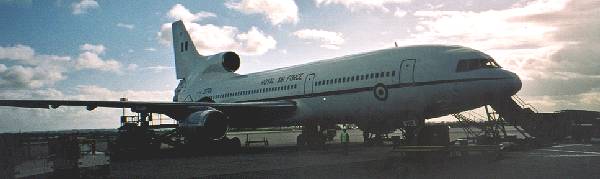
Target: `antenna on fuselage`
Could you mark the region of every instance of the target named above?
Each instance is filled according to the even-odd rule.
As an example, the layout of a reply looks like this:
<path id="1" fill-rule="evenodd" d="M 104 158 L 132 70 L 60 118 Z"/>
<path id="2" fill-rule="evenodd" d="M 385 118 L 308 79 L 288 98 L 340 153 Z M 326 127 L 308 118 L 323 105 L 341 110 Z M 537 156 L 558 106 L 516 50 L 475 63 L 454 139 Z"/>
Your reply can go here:
<path id="1" fill-rule="evenodd" d="M 398 46 L 397 42 L 394 42 L 396 49 Z"/>

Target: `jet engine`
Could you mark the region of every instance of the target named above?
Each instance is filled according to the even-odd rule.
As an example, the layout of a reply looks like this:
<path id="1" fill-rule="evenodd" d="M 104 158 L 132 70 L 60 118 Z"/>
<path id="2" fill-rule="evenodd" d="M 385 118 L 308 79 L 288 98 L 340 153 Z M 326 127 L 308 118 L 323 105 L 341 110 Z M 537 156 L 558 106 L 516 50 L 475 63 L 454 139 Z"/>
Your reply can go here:
<path id="1" fill-rule="evenodd" d="M 179 124 L 185 137 L 188 138 L 203 138 L 216 139 L 220 138 L 224 136 L 227 130 L 228 126 L 228 119 L 226 115 L 222 112 L 213 108 L 205 110 L 199 111 L 192 113 Z"/>
<path id="2" fill-rule="evenodd" d="M 229 51 L 231 52 L 224 52 L 210 56 L 208 60 L 211 65 L 207 68 L 208 72 L 234 72 L 239 69 L 240 65 L 240 59 L 239 55 L 234 52 Z"/>

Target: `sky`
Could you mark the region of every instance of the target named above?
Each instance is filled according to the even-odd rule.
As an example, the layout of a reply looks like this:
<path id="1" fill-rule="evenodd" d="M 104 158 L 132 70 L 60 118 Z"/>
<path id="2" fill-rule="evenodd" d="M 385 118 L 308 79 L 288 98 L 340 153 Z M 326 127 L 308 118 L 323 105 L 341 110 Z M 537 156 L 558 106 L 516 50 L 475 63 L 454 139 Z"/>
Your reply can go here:
<path id="1" fill-rule="evenodd" d="M 175 76 L 170 24 L 178 19 L 184 21 L 199 52 L 206 55 L 232 50 L 241 55 L 241 66 L 238 72 L 243 74 L 379 49 L 394 47 L 394 41 L 400 45 L 433 44 L 464 45 L 490 54 L 504 68 L 517 73 L 523 81 L 523 87 L 518 95 L 543 113 L 566 109 L 600 110 L 600 49 L 600 21 L 596 19 L 600 14 L 600 0 L 490 0 L 486 1 L 466 0 L 373 0 L 369 1 L 353 0 L 237 0 L 171 1 L 39 0 L 0 0 L 0 91 L 0 99 L 61 99 L 84 100 L 116 100 L 126 96 L 129 100 L 170 101 L 177 83 Z M 101 128 L 117 128 L 120 109 L 97 109 L 90 112 L 78 107 L 63 107 L 53 110 L 0 107 L 0 132 Z"/>

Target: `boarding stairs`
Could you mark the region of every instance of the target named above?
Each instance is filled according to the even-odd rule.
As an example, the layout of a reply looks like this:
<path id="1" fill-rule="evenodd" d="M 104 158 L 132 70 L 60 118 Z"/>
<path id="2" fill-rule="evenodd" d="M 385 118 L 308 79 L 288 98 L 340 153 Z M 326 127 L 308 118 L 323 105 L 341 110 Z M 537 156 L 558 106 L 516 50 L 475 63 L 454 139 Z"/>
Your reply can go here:
<path id="1" fill-rule="evenodd" d="M 502 120 L 512 126 L 518 131 L 526 138 L 536 138 L 544 136 L 543 131 L 538 128 L 539 127 L 538 123 L 542 120 L 539 119 L 538 110 L 533 106 L 525 102 L 521 98 L 516 95 L 512 96 L 512 97 L 500 100 L 492 101 L 494 102 L 490 105 Z"/>
<path id="2" fill-rule="evenodd" d="M 526 139 L 533 139 L 540 136 L 543 136 L 543 132 L 537 128 L 539 121 L 536 108 L 525 102 L 519 97 L 515 95 L 509 98 L 494 101 L 488 106 L 484 106 L 485 111 L 485 115 L 482 115 L 473 111 L 468 111 L 452 114 L 458 121 L 459 126 L 464 130 L 467 135 L 467 139 L 479 139 L 482 137 L 486 137 L 489 139 L 495 139 L 506 138 L 507 136 L 505 125 L 509 125 L 513 127 Z M 472 130 L 479 127 L 480 131 Z"/>
<path id="3" fill-rule="evenodd" d="M 474 119 L 476 119 L 478 114 L 477 113 L 469 112 L 464 112 L 460 113 L 456 113 L 451 115 L 456 118 L 458 120 L 457 123 L 463 130 L 466 134 L 467 135 L 467 139 L 474 139 L 479 136 L 481 135 L 481 131 L 477 131 L 472 128 L 473 127 L 477 127 L 478 129 L 481 124 Z"/>

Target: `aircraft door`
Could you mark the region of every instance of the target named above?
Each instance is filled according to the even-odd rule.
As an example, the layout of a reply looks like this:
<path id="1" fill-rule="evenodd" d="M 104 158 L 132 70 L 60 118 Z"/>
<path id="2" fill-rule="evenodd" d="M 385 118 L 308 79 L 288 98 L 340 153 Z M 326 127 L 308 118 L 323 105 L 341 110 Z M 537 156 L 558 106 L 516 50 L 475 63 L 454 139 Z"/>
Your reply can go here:
<path id="1" fill-rule="evenodd" d="M 308 94 L 313 93 L 315 77 L 315 73 L 310 73 L 310 74 L 306 76 L 304 84 L 304 94 Z"/>
<path id="2" fill-rule="evenodd" d="M 399 82 L 402 83 L 413 83 L 415 82 L 414 77 L 414 73 L 416 61 L 416 59 L 405 59 L 407 60 L 403 60 L 401 64 L 399 76 Z"/>

